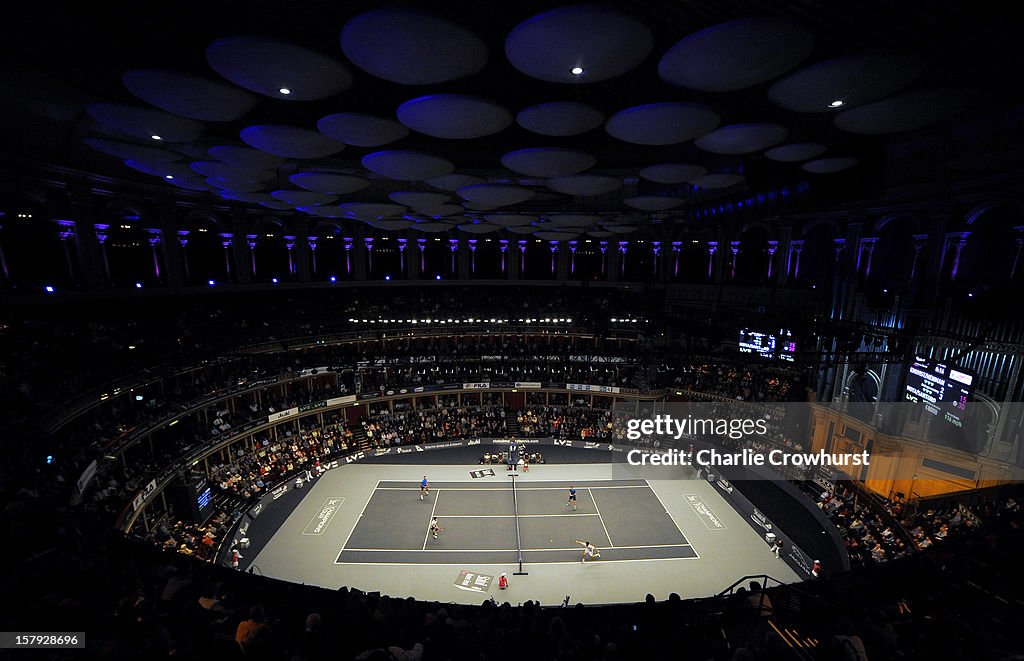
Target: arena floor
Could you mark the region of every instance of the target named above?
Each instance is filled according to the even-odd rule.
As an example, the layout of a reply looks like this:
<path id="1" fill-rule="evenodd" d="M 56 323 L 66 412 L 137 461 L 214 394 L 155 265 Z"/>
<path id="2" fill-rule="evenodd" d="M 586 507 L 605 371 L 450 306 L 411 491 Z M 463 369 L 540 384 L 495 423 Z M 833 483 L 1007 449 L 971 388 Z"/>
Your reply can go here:
<path id="1" fill-rule="evenodd" d="M 614 603 L 642 601 L 649 592 L 661 601 L 674 591 L 684 598 L 714 595 L 744 575 L 765 573 L 785 583 L 799 579 L 782 560 L 776 559 L 752 528 L 704 480 L 613 480 L 609 464 L 551 464 L 535 466 L 517 477 L 515 495 L 504 466 L 356 464 L 329 471 L 307 489 L 304 498 L 251 563 L 260 573 L 280 579 L 334 589 L 344 586 L 401 597 L 476 604 L 488 598 L 517 603 L 532 599 L 546 605 L 559 605 L 568 594 L 572 603 Z M 710 525 L 689 504 L 697 496 L 716 515 L 719 525 Z M 582 549 L 575 540 L 588 540 L 600 550 L 601 558 L 580 563 Z M 512 575 L 518 568 L 516 506 L 525 576 Z M 570 483 L 577 487 L 577 510 L 565 506 Z M 430 494 L 421 501 L 418 484 L 425 473 L 431 484 Z M 443 530 L 435 540 L 428 532 L 430 517 L 437 517 Z M 498 591 L 497 577 L 506 571 L 511 588 Z"/>

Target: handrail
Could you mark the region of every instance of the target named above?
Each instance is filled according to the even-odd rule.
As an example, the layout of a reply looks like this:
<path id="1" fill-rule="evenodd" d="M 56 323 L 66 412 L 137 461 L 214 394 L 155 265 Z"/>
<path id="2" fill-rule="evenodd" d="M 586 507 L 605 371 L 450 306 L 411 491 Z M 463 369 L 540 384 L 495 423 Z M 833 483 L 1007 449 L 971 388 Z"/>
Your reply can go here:
<path id="1" fill-rule="evenodd" d="M 758 575 L 747 575 L 738 579 L 717 594 L 716 597 L 721 597 L 727 594 L 732 594 L 739 585 L 755 579 L 762 579 L 762 589 L 768 589 L 767 581 L 772 581 L 777 585 L 788 585 L 780 580 L 766 574 L 760 574 Z"/>

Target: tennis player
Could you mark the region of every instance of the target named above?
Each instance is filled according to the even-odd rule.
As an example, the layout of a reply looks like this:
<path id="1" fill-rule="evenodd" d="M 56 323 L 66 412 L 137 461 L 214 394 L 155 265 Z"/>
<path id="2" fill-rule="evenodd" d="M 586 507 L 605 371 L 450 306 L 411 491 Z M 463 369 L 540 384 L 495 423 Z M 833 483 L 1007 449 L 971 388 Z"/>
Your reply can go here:
<path id="1" fill-rule="evenodd" d="M 430 532 L 434 539 L 438 539 L 438 533 L 445 530 L 440 527 L 435 516 L 430 522 Z"/>
<path id="2" fill-rule="evenodd" d="M 424 477 L 420 483 L 420 499 L 421 501 L 425 499 L 425 496 L 429 494 L 429 483 L 426 476 L 422 476 Z"/>
<path id="3" fill-rule="evenodd" d="M 575 540 L 577 544 L 584 546 L 581 558 L 581 563 L 585 563 L 588 556 L 595 559 L 601 557 L 600 553 L 589 541 Z"/>
<path id="4" fill-rule="evenodd" d="M 570 485 L 568 493 L 568 499 L 566 504 L 567 508 L 570 504 L 575 512 L 577 509 L 577 492 L 574 486 Z"/>

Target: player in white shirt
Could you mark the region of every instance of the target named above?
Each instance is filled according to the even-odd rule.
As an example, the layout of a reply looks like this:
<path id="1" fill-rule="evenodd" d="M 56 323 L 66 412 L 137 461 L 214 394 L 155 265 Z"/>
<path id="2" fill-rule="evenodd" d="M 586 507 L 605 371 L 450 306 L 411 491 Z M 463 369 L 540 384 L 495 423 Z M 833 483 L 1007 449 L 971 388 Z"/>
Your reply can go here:
<path id="1" fill-rule="evenodd" d="M 600 553 L 593 544 L 588 541 L 576 540 L 576 543 L 583 546 L 583 550 L 581 558 L 581 563 L 585 563 L 588 556 L 595 559 L 601 557 Z"/>

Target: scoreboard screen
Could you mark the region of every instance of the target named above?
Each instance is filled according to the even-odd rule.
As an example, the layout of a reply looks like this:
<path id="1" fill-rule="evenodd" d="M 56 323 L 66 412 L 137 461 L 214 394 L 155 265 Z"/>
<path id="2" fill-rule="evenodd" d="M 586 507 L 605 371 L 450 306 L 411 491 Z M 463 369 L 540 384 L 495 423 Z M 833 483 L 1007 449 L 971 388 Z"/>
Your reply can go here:
<path id="1" fill-rule="evenodd" d="M 782 329 L 774 333 L 769 333 L 743 328 L 740 332 L 738 345 L 740 353 L 752 353 L 767 359 L 777 359 L 793 363 L 796 350 L 796 344 L 790 330 Z"/>
<path id="2" fill-rule="evenodd" d="M 975 376 L 946 363 L 916 357 L 909 370 L 906 381 L 905 400 L 922 404 L 928 413 L 938 416 L 957 427 L 962 427 Z"/>

